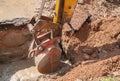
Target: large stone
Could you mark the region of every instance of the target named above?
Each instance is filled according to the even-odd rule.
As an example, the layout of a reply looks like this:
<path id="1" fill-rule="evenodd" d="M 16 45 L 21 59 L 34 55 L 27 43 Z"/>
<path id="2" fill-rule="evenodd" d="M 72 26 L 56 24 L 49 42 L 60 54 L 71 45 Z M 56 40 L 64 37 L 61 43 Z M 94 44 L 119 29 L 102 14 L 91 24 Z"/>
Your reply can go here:
<path id="1" fill-rule="evenodd" d="M 79 30 L 82 26 L 87 20 L 90 15 L 88 12 L 81 8 L 81 5 L 77 5 L 74 12 L 72 17 L 70 23 L 75 30 Z"/>

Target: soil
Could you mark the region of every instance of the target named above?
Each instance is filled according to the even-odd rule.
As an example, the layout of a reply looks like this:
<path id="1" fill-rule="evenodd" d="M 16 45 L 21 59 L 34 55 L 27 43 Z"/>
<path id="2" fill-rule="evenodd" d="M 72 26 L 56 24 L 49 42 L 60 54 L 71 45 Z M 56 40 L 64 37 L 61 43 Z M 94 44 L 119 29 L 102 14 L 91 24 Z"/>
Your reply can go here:
<path id="1" fill-rule="evenodd" d="M 81 10 L 86 13 L 90 13 L 87 19 L 82 18 L 83 16 L 80 17 L 85 21 L 81 26 L 81 19 L 79 19 L 78 14 L 73 16 L 71 23 L 74 29 L 74 25 L 77 30 L 76 31 L 72 31 L 67 23 L 64 24 L 62 31 L 62 47 L 66 55 L 67 59 L 68 60 L 62 60 L 62 62 L 60 66 L 56 72 L 49 74 L 43 75 L 45 74 L 41 74 L 37 71 L 32 59 L 26 59 L 24 60 L 7 63 L 0 64 L 0 80 L 3 81 L 55 81 L 100 81 L 98 80 L 102 78 L 100 77 L 110 76 L 119 78 L 120 76 L 120 6 L 120 2 L 119 0 L 115 0 L 113 4 L 112 0 L 89 0 L 91 1 L 84 0 L 83 2 L 78 4 L 76 8 L 81 11 Z M 80 12 L 76 11 L 73 13 L 78 13 Z M 84 14 L 82 13 L 80 13 L 80 14 Z M 53 9 L 53 4 L 52 7 Z"/>
<path id="2" fill-rule="evenodd" d="M 62 77 L 57 80 L 60 81 L 75 81 L 76 79 L 76 78 L 89 80 L 91 79 L 95 80 L 93 79 L 103 76 L 112 75 L 113 72 L 118 71 L 120 66 L 119 62 L 120 48 L 120 37 L 119 39 L 120 33 L 120 13 L 114 12 L 113 14 L 113 11 L 117 8 L 119 8 L 119 6 L 117 6 L 108 2 L 101 1 L 95 2 L 97 1 L 91 1 L 93 2 L 89 4 L 93 4 L 92 6 L 88 4 L 81 6 L 81 4 L 78 8 L 80 9 L 83 8 L 91 14 L 90 22 L 86 21 L 81 27 L 78 31 L 74 32 L 71 31 L 69 25 L 65 24 L 63 27 L 62 36 L 62 45 L 64 50 L 67 55 L 68 59 L 70 60 L 73 65 L 73 69 L 72 69 L 66 74 Z M 76 17 L 74 18 L 78 18 L 80 17 Z M 106 4 L 107 6 L 107 7 L 105 6 Z M 116 13 L 117 15 L 114 14 Z"/>
<path id="3" fill-rule="evenodd" d="M 100 77 L 103 76 L 111 75 L 113 71 L 119 70 L 120 64 L 119 65 L 120 51 L 120 40 L 119 36 L 120 28 L 120 23 L 119 25 L 120 19 L 111 19 L 107 20 L 103 19 L 103 20 L 96 23 L 96 21 L 87 25 L 83 26 L 80 31 L 79 33 L 79 31 L 74 34 L 70 38 L 68 36 L 64 38 L 69 38 L 68 39 L 66 39 L 67 43 L 65 42 L 62 44 L 66 44 L 65 47 L 66 52 L 68 57 L 74 65 L 75 68 L 73 69 L 64 76 L 62 78 L 63 81 L 73 81 L 77 78 L 87 78 L 87 79 Z M 103 23 L 100 25 L 98 24 Z M 98 27 L 97 29 L 95 28 Z M 93 24 L 94 22 L 94 26 Z M 95 25 L 96 24 L 98 25 Z"/>
<path id="4" fill-rule="evenodd" d="M 40 7 L 41 0 L 40 2 L 40 0 L 36 1 L 22 0 L 21 1 L 13 0 L 15 1 L 11 0 L 5 0 L 3 1 L 4 0 L 0 1 L 0 11 L 1 9 L 0 14 L 0 62 L 8 61 L 9 59 L 9 61 L 13 59 L 14 58 L 18 57 L 19 58 L 25 58 L 27 56 L 29 45 L 30 47 L 30 43 L 32 39 L 32 36 L 28 30 L 27 25 L 27 23 L 29 23 L 31 18 L 38 14 L 36 11 L 38 9 L 35 9 Z M 54 17 L 52 16 L 54 11 L 53 10 L 55 3 L 54 5 L 54 1 L 47 1 L 46 3 L 42 14 L 48 17 Z M 9 15 L 8 13 L 9 10 Z M 50 9 L 49 7 L 50 5 Z"/>

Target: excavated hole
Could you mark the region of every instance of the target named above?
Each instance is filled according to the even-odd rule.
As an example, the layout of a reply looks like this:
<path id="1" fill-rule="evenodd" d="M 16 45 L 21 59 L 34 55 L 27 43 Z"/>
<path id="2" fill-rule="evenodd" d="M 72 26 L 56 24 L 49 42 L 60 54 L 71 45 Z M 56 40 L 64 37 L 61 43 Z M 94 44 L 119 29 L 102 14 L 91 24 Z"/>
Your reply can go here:
<path id="1" fill-rule="evenodd" d="M 0 61 L 4 62 L 5 61 L 10 61 L 14 59 L 15 58 L 22 58 L 20 57 L 25 58 L 27 55 L 28 49 L 30 42 L 32 38 L 31 34 L 30 33 L 27 28 L 27 24 L 29 21 L 28 19 L 22 18 L 16 18 L 18 19 L 8 20 L 0 22 Z"/>

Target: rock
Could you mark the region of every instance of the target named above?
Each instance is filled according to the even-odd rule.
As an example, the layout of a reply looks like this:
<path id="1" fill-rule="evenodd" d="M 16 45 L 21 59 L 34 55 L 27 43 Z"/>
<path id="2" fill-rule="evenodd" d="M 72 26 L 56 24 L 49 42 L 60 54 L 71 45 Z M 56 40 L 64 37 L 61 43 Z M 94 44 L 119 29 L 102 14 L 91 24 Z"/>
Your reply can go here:
<path id="1" fill-rule="evenodd" d="M 99 56 L 98 55 L 94 53 L 93 55 L 92 53 L 92 57 L 95 58 L 99 58 Z"/>
<path id="2" fill-rule="evenodd" d="M 79 30 L 86 21 L 90 15 L 88 12 L 83 9 L 82 9 L 80 5 L 77 5 L 75 9 L 72 17 L 70 23 L 75 30 Z"/>
<path id="3" fill-rule="evenodd" d="M 40 77 L 39 79 L 42 79 L 42 74 L 39 73 L 37 70 L 36 67 L 32 66 L 28 68 L 25 69 L 19 70 L 17 72 L 12 75 L 10 79 L 10 81 L 37 81 L 38 77 Z M 27 65 L 26 65 L 27 66 Z M 17 67 L 18 67 L 18 66 Z M 41 76 L 41 77 L 40 76 Z"/>
<path id="4" fill-rule="evenodd" d="M 94 53 L 94 49 L 90 48 L 86 48 L 82 49 L 83 54 L 84 53 L 88 53 L 86 54 L 91 55 Z"/>
<path id="5" fill-rule="evenodd" d="M 88 54 L 84 54 L 83 57 L 86 61 L 87 60 L 91 58 L 90 57 Z"/>
<path id="6" fill-rule="evenodd" d="M 68 71 L 70 70 L 70 66 L 66 65 L 67 66 L 62 67 L 60 71 L 58 73 L 59 75 L 63 75 Z"/>
<path id="7" fill-rule="evenodd" d="M 84 80 L 78 79 L 74 80 L 77 81 L 82 81 Z"/>
<path id="8" fill-rule="evenodd" d="M 83 4 L 84 2 L 84 0 L 78 0 L 78 4 Z"/>
<path id="9" fill-rule="evenodd" d="M 113 76 L 117 77 L 120 76 L 120 73 L 118 72 L 113 72 Z"/>

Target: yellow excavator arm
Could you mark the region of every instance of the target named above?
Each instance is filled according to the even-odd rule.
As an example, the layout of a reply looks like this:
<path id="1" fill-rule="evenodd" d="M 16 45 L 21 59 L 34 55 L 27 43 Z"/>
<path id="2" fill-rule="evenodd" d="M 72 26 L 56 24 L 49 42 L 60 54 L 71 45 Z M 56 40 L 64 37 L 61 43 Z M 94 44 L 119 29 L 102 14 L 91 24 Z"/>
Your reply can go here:
<path id="1" fill-rule="evenodd" d="M 69 22 L 71 18 L 71 16 L 72 16 L 76 5 L 78 0 L 56 0 L 55 14 L 53 21 L 54 23 L 58 23 L 63 24 L 65 22 Z"/>

